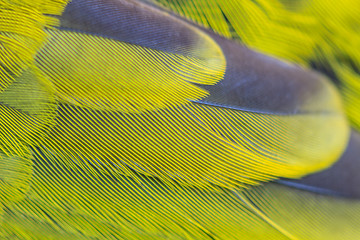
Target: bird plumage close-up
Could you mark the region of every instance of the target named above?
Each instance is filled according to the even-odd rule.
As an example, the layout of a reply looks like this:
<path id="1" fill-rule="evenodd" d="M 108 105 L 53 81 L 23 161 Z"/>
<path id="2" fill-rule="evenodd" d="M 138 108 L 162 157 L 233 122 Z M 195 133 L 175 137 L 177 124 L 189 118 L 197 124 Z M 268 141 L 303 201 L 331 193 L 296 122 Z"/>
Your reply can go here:
<path id="1" fill-rule="evenodd" d="M 0 0 L 0 239 L 41 240 L 171 239 L 203 240 L 360 240 L 360 4 L 357 0 L 39 0 Z"/>

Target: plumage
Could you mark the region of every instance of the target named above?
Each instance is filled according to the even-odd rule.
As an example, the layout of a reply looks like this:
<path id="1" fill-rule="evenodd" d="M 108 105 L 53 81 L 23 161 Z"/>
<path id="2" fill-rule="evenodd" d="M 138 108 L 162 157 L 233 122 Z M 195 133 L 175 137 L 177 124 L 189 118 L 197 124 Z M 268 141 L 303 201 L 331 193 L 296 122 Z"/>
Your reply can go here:
<path id="1" fill-rule="evenodd" d="M 41 47 L 48 35 L 44 32 L 44 27 L 51 27 L 59 24 L 59 20 L 49 15 L 58 15 L 63 11 L 66 1 L 60 0 L 56 1 L 44 0 L 26 1 L 18 0 L 16 1 L 0 1 L 0 7 L 1 11 L 0 30 L 1 50 L 0 54 L 1 58 L 0 73 L 1 73 L 0 88 L 1 92 L 12 82 L 15 76 L 19 76 L 23 70 L 31 66 L 34 60 L 34 56 Z"/>
<path id="2" fill-rule="evenodd" d="M 321 0 L 296 4 L 289 1 L 201 0 L 182 1 L 168 0 L 74 0 L 68 3 L 56 1 L 3 0 L 0 5 L 0 13 L 9 13 L 9 19 L 0 17 L 1 46 L 5 57 L 1 58 L 0 100 L 0 239 L 277 239 L 357 239 L 360 235 L 360 215 L 358 165 L 359 135 L 351 127 L 357 128 L 357 53 L 349 51 L 340 33 L 355 34 L 357 19 L 349 6 L 340 11 Z M 37 17 L 24 19 L 23 11 L 34 12 Z M 328 78 L 305 67 L 321 70 L 332 79 L 333 84 Z M 37 33 L 23 31 L 28 22 L 37 26 L 28 28 Z M 6 40 L 18 44 L 18 48 L 5 44 Z M 247 47 L 278 57 L 274 58 L 252 50 Z"/>
<path id="3" fill-rule="evenodd" d="M 331 78 L 338 86 L 343 97 L 345 108 L 352 126 L 359 130 L 359 120 L 356 109 L 359 109 L 359 92 L 358 88 L 359 76 L 359 31 L 358 27 L 360 20 L 358 12 L 360 8 L 359 2 L 352 0 L 341 2 L 322 0 L 301 1 L 275 0 L 233 0 L 229 1 L 215 0 L 208 1 L 202 0 L 150 0 L 154 5 L 163 8 L 170 9 L 180 15 L 185 17 L 226 37 L 241 42 L 254 49 L 304 66 L 310 67 L 323 72 Z"/>
<path id="4" fill-rule="evenodd" d="M 323 171 L 313 174 L 311 174 L 301 179 L 291 180 L 281 180 L 281 182 L 287 185 L 291 186 L 295 186 L 302 189 L 312 191 L 319 192 L 327 194 L 341 196 L 351 198 L 358 199 L 360 195 L 360 188 L 356 185 L 360 181 L 359 178 L 358 171 L 360 162 L 358 159 L 360 149 L 358 148 L 360 140 L 360 136 L 358 132 L 352 131 L 350 139 L 347 147 L 345 152 L 337 162 L 329 168 Z"/>
<path id="5" fill-rule="evenodd" d="M 57 95 L 62 101 L 94 109 L 127 112 L 140 112 L 173 106 L 174 105 L 185 104 L 190 100 L 200 99 L 207 95 L 206 91 L 193 84 L 214 84 L 224 76 L 225 60 L 219 47 L 209 39 L 203 38 L 203 50 L 194 45 L 193 55 L 174 54 L 114 40 L 71 31 L 58 30 L 49 33 L 50 37 L 48 42 L 36 58 L 36 64 L 51 81 L 54 86 Z"/>

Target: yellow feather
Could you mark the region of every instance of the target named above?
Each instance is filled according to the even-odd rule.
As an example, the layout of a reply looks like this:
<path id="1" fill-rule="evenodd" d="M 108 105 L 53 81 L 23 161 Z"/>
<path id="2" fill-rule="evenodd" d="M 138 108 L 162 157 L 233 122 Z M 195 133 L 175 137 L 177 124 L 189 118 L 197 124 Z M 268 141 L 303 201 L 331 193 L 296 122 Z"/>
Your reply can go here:
<path id="1" fill-rule="evenodd" d="M 219 0 L 156 0 L 160 5 L 168 8 L 177 13 L 213 30 L 221 35 L 238 40 L 255 49 L 272 55 L 280 58 L 284 58 L 299 63 L 306 64 L 305 59 L 309 58 L 318 39 L 314 34 L 309 35 L 306 31 L 300 31 L 306 28 L 311 28 L 316 34 L 316 20 L 310 16 L 291 13 L 284 8 L 278 0 L 264 1 L 238 0 L 229 0 L 225 1 Z"/>
<path id="2" fill-rule="evenodd" d="M 310 67 L 312 64 L 330 66 L 324 71 L 340 82 L 339 88 L 342 92 L 346 105 L 348 115 L 354 127 L 359 131 L 356 109 L 360 108 L 359 102 L 360 96 L 357 86 L 358 72 L 360 59 L 359 44 L 360 35 L 359 28 L 360 20 L 358 12 L 360 8 L 359 0 L 336 1 L 320 0 L 300 1 L 278 0 L 259 0 L 255 1 L 245 0 L 232 0 L 228 1 L 216 0 L 207 1 L 203 0 L 193 0 L 189 1 L 179 0 L 155 0 L 158 4 L 215 31 L 229 38 L 235 39 L 251 47 L 274 56 L 286 59 Z M 352 68 L 352 80 L 350 84 L 348 73 L 344 75 L 342 68 Z M 335 71 L 335 77 L 330 74 Z"/>
<path id="3" fill-rule="evenodd" d="M 46 130 L 52 125 L 56 112 L 56 107 L 54 95 L 43 83 L 45 80 L 40 80 L 41 74 L 34 73 L 35 69 L 33 67 L 34 71 L 28 70 L 23 72 L 20 77 L 16 78 L 13 83 L 4 90 L 0 95 L 0 148 L 1 152 L 10 155 L 28 156 L 27 145 L 38 143 L 44 135 Z"/>
<path id="4" fill-rule="evenodd" d="M 279 177 L 295 178 L 328 167 L 340 156 L 347 142 L 349 131 L 348 124 L 341 111 L 335 110 L 323 113 L 312 112 L 281 116 L 240 111 L 194 103 L 141 114 L 134 113 L 108 112 L 96 111 L 70 105 L 61 105 L 55 126 L 41 144 L 61 158 L 71 158 L 80 163 L 89 161 L 101 168 L 124 172 L 127 167 L 148 175 L 159 177 L 165 181 L 174 180 L 183 184 L 201 187 L 209 187 L 214 184 L 227 188 L 257 184 L 260 181 L 266 181 Z"/>
<path id="5" fill-rule="evenodd" d="M 2 232 L 4 238 L 11 236 L 22 239 L 127 239 L 234 239 L 250 240 L 255 239 L 286 240 L 290 239 L 337 240 L 343 236 L 349 239 L 356 239 L 360 233 L 358 228 L 360 207 L 358 201 L 331 197 L 307 192 L 269 183 L 248 190 L 230 191 L 219 188 L 214 191 L 200 190 L 179 185 L 165 185 L 158 179 L 139 175 L 128 170 L 128 176 L 100 170 L 95 166 L 78 165 L 70 159 L 57 159 L 48 151 L 39 151 L 34 149 L 35 165 L 32 186 L 26 198 L 9 206 L 3 217 Z"/>
<path id="6" fill-rule="evenodd" d="M 327 168 L 340 157 L 348 140 L 349 129 L 338 94 L 332 85 L 322 78 L 308 91 L 317 95 L 300 100 L 293 112 L 258 112 L 254 109 L 238 109 L 233 106 L 222 106 L 201 100 L 209 94 L 201 86 L 220 84 L 226 69 L 226 61 L 221 49 L 208 35 L 189 24 L 185 24 L 196 37 L 189 38 L 188 49 L 181 49 L 175 53 L 153 49 L 104 37 L 67 30 L 43 29 L 57 25 L 57 20 L 49 15 L 60 15 L 66 2 L 60 0 L 0 1 L 0 57 L 0 239 L 9 239 L 250 239 L 309 239 L 320 240 L 357 239 L 359 235 L 360 206 L 358 201 L 321 195 L 264 182 L 282 177 L 297 178 Z M 359 58 L 355 40 L 347 45 L 345 41 L 358 31 L 356 25 L 347 30 L 338 24 L 350 25 L 357 19 L 349 6 L 355 0 L 347 0 L 347 7 L 338 12 L 341 3 L 331 6 L 324 0 L 311 0 L 311 5 L 293 4 L 286 1 L 215 0 L 159 1 L 183 15 L 228 37 L 239 40 L 259 50 L 306 65 L 311 60 L 328 62 L 342 82 L 341 89 L 352 123 L 358 124 L 357 111 L 359 87 L 356 67 L 346 65 Z M 118 0 L 118 4 L 131 3 L 128 7 L 144 7 L 133 0 Z M 329 29 L 319 24 L 322 20 Z M 339 61 L 345 55 L 345 63 Z"/>
<path id="7" fill-rule="evenodd" d="M 0 12 L 1 16 L 0 23 L 0 56 L 1 60 L 0 71 L 0 92 L 2 92 L 13 80 L 15 76 L 20 76 L 22 71 L 33 64 L 34 57 L 37 52 L 42 46 L 48 35 L 44 31 L 44 27 L 50 27 L 58 24 L 58 21 L 53 17 L 48 16 L 43 14 L 50 14 L 57 15 L 61 13 L 67 1 L 63 0 L 56 1 L 46 0 L 23 1 L 25 0 L 8 1 L 2 0 L 0 3 Z"/>
<path id="8" fill-rule="evenodd" d="M 62 101 L 96 109 L 109 110 L 116 110 L 124 112 L 141 112 L 183 104 L 191 100 L 201 99 L 206 96 L 208 92 L 193 84 L 214 84 L 223 78 L 225 67 L 225 59 L 218 45 L 201 31 L 194 29 L 194 33 L 200 38 L 197 44 L 193 46 L 194 51 L 190 52 L 188 56 L 164 52 L 100 37 L 68 31 L 50 31 L 51 38 L 48 43 L 37 57 L 37 63 L 39 67 L 50 79 L 54 85 L 58 97 Z"/>
<path id="9" fill-rule="evenodd" d="M 1 220 L 1 216 L 3 215 L 5 206 L 10 203 L 11 204 L 14 202 L 18 201 L 25 197 L 26 193 L 30 187 L 30 181 L 32 174 L 32 159 L 25 157 L 12 156 L 10 157 L 0 152 L 0 190 L 0 225 L 3 224 Z"/>

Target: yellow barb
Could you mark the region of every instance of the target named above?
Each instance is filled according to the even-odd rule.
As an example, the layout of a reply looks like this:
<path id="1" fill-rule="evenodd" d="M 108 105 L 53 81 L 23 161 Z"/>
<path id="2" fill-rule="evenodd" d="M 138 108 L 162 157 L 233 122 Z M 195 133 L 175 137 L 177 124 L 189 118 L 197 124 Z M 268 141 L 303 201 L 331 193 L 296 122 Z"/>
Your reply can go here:
<path id="1" fill-rule="evenodd" d="M 17 0 L 12 1 L 0 0 L 0 57 L 1 61 L 0 68 L 0 93 L 10 84 L 11 84 L 15 77 L 20 75 L 22 71 L 28 67 L 33 63 L 35 55 L 42 46 L 44 42 L 47 38 L 47 34 L 44 32 L 44 28 L 58 25 L 58 22 L 56 18 L 44 14 L 58 15 L 62 12 L 66 4 L 67 0 L 59 0 L 55 1 L 49 0 L 33 0 L 35 1 Z"/>
<path id="2" fill-rule="evenodd" d="M 60 101 L 99 110 L 115 110 L 123 112 L 140 112 L 159 109 L 187 103 L 191 100 L 197 100 L 207 96 L 208 92 L 195 84 L 213 85 L 222 79 L 225 73 L 226 62 L 223 54 L 216 42 L 198 29 L 194 29 L 194 34 L 199 36 L 201 41 L 195 44 L 190 56 L 151 49 L 140 46 L 93 35 L 61 30 L 55 31 L 48 31 L 50 39 L 37 57 L 38 66 L 53 83 Z"/>
<path id="3" fill-rule="evenodd" d="M 228 38 L 237 40 L 259 51 L 309 67 L 313 64 L 318 65 L 328 73 L 334 73 L 334 77 L 339 83 L 339 88 L 345 102 L 347 114 L 354 128 L 360 129 L 357 110 L 360 106 L 360 91 L 358 86 L 360 77 L 358 70 L 360 66 L 360 33 L 359 29 L 360 19 L 358 12 L 360 8 L 360 2 L 356 0 L 337 1 L 333 0 L 300 0 L 296 1 L 288 0 L 203 0 L 153 0 L 159 4 L 171 10 Z"/>

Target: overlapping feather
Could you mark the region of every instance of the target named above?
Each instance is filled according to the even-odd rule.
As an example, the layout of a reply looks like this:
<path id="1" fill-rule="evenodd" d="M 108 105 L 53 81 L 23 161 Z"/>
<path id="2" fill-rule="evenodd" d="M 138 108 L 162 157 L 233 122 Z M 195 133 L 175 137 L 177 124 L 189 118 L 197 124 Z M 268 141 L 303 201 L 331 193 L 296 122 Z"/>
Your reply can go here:
<path id="1" fill-rule="evenodd" d="M 206 46 L 202 45 L 203 50 L 198 49 L 200 56 L 187 56 L 169 53 L 100 37 L 68 31 L 58 31 L 48 32 L 51 37 L 36 59 L 38 67 L 48 76 L 55 88 L 56 93 L 60 100 L 78 105 L 95 109 L 126 112 L 140 112 L 184 104 L 191 100 L 197 100 L 205 97 L 208 92 L 193 84 L 214 84 L 223 77 L 225 69 L 225 60 L 220 48 L 211 40 L 198 31 L 193 31 L 201 36 Z"/>
<path id="2" fill-rule="evenodd" d="M 151 6 L 131 0 L 124 0 L 104 2 L 74 0 L 65 11 L 60 29 L 43 31 L 47 36 L 30 48 L 31 54 L 20 55 L 20 61 L 4 62 L 7 66 L 20 64 L 19 67 L 1 72 L 14 74 L 13 78 L 3 77 L 1 98 L 0 171 L 1 187 L 0 202 L 0 236 L 5 239 L 232 239 L 338 239 L 340 235 L 352 240 L 359 236 L 359 201 L 332 197 L 268 183 L 258 186 L 250 186 L 281 177 L 297 178 L 327 168 L 339 158 L 346 145 L 349 134 L 349 127 L 343 114 L 339 97 L 332 85 L 325 80 L 271 61 L 267 58 L 259 58 L 258 62 L 270 62 L 267 68 L 274 67 L 273 72 L 260 80 L 271 80 L 275 90 L 283 82 L 272 80 L 283 76 L 276 71 L 283 71 L 291 76 L 302 73 L 316 82 L 301 85 L 301 78 L 289 80 L 289 89 L 299 88 L 299 94 L 284 98 L 277 97 L 281 92 L 271 89 L 265 99 L 275 98 L 274 103 L 287 105 L 278 111 L 265 104 L 230 102 L 208 95 L 223 91 L 223 86 L 234 87 L 228 99 L 233 99 L 242 83 L 253 85 L 249 90 L 249 96 L 261 98 L 257 76 L 263 73 L 255 65 L 240 78 L 235 69 L 244 66 L 228 61 L 236 59 L 223 49 L 229 44 Z M 182 5 L 185 14 L 229 37 L 238 38 L 260 50 L 304 63 L 313 57 L 315 47 L 322 35 L 309 36 L 309 26 L 320 27 L 313 20 L 313 12 L 292 7 L 293 15 L 278 1 L 214 1 L 163 2 L 178 11 Z M 61 13 L 61 5 L 32 5 L 20 2 L 45 14 Z M 351 87 L 354 83 L 351 68 L 334 68 Z M 344 97 L 356 96 L 356 88 L 348 87 L 344 91 Z M 244 51 L 233 48 L 235 54 L 243 54 L 241 60 L 250 61 Z M 293 16 L 291 23 L 284 22 L 282 16 Z M 140 23 L 147 25 L 139 30 L 132 27 Z M 97 22 L 95 17 L 104 12 L 108 13 Z M 323 47 L 322 52 L 331 51 L 331 44 Z M 240 8 L 241 18 L 235 19 L 235 13 Z M 335 227 L 347 230 L 339 235 Z M 286 47 L 278 47 L 278 42 L 283 40 Z M 115 27 L 108 19 L 118 21 Z M 165 23 L 161 27 L 152 23 Z M 356 111 L 349 107 L 348 112 Z"/>
<path id="3" fill-rule="evenodd" d="M 359 30 L 358 26 L 360 22 L 358 11 L 360 7 L 358 1 L 350 0 L 343 2 L 321 0 L 305 1 L 281 1 L 273 0 L 269 1 L 261 0 L 252 1 L 248 0 L 238 0 L 228 1 L 214 0 L 210 1 L 198 0 L 185 1 L 181 0 L 155 0 L 154 2 L 217 32 L 227 37 L 240 41 L 257 50 L 300 64 L 320 70 L 329 76 L 337 83 L 340 90 L 343 95 L 348 115 L 353 127 L 359 130 L 359 121 L 355 110 L 360 108 L 358 104 L 360 95 L 357 89 L 359 74 Z"/>
<path id="4" fill-rule="evenodd" d="M 353 239 L 359 236 L 359 201 L 334 197 L 308 192 L 270 183 L 247 190 L 231 191 L 219 188 L 212 191 L 195 189 L 180 185 L 166 185 L 156 178 L 146 177 L 128 169 L 128 176 L 100 170 L 95 166 L 73 163 L 71 159 L 56 159 L 50 152 L 33 149 L 35 158 L 31 189 L 25 199 L 7 208 L 2 227 L 4 236 L 25 239 L 66 239 L 70 238 L 83 239 L 275 239 L 338 239 L 342 237 Z"/>
<path id="5" fill-rule="evenodd" d="M 0 91 L 2 92 L 13 80 L 15 76 L 20 76 L 22 71 L 29 67 L 33 64 L 35 54 L 42 46 L 48 35 L 44 31 L 44 27 L 50 27 L 58 24 L 58 20 L 55 18 L 48 15 L 57 15 L 61 13 L 65 5 L 66 1 L 59 0 L 57 1 L 41 0 L 29 1 L 17 0 L 15 1 L 1 1 L 0 4 L 1 17 L 0 24 L 0 36 L 1 46 L 0 53 L 1 59 L 0 72 L 1 76 L 0 83 Z"/>

